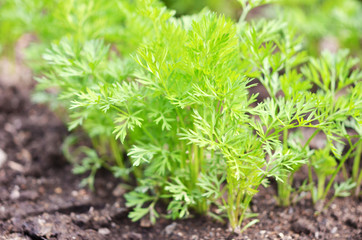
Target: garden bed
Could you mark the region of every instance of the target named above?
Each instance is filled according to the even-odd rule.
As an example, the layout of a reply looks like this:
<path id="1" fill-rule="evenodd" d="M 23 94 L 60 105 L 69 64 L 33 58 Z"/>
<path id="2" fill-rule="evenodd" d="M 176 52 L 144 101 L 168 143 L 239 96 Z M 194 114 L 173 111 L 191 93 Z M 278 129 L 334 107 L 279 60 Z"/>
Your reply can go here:
<path id="1" fill-rule="evenodd" d="M 0 82 L 0 149 L 8 155 L 0 168 L 0 239 L 136 239 L 272 239 L 362 239 L 362 210 L 361 199 L 349 198 L 336 199 L 326 211 L 315 217 L 315 210 L 311 200 L 308 196 L 293 206 L 286 208 L 277 207 L 274 197 L 276 188 L 261 189 L 252 202 L 251 209 L 259 215 L 260 222 L 247 229 L 242 235 L 238 236 L 230 232 L 227 225 L 216 222 L 206 217 L 175 221 L 160 219 L 155 226 L 149 226 L 149 222 L 133 223 L 127 217 L 129 210 L 125 205 L 119 181 L 113 178 L 109 172 L 103 170 L 96 175 L 95 192 L 78 187 L 83 177 L 71 174 L 72 167 L 61 154 L 61 144 L 67 134 L 66 126 L 46 107 L 31 103 L 30 97 L 31 87 L 17 86 L 6 86 Z M 306 176 L 298 175 L 295 182 L 299 182 Z"/>

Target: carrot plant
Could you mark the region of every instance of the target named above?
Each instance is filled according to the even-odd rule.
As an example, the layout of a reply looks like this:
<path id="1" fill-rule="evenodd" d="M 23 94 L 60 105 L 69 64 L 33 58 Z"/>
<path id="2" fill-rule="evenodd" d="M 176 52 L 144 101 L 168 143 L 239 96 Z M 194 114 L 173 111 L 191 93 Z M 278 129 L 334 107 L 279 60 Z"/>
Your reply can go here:
<path id="1" fill-rule="evenodd" d="M 268 28 L 269 31 L 264 30 L 262 35 L 258 35 L 256 30 L 258 25 L 252 26 L 250 32 L 244 31 L 245 36 L 244 41 L 248 42 L 252 50 L 245 49 L 245 58 L 258 68 L 257 77 L 270 96 L 256 107 L 264 106 L 265 115 L 261 117 L 261 126 L 256 126 L 257 133 L 264 138 L 260 133 L 266 132 L 277 144 L 281 138 L 283 151 L 295 151 L 302 154 L 304 161 L 310 160 L 309 145 L 319 132 L 323 132 L 327 139 L 327 147 L 331 149 L 336 158 L 340 158 L 342 138 L 351 139 L 344 128 L 344 122 L 351 117 L 355 118 L 359 116 L 359 101 L 348 94 L 354 91 L 354 84 L 361 80 L 361 72 L 357 70 L 350 72 L 359 60 L 347 57 L 348 51 L 342 51 L 334 55 L 325 51 L 320 59 L 306 58 L 305 52 L 301 51 L 302 39 L 296 36 L 292 30 L 281 23 L 269 26 L 265 24 L 258 26 Z M 278 184 L 278 200 L 280 205 L 286 206 L 290 204 L 290 195 L 292 191 L 293 173 L 304 163 L 300 161 L 295 163 L 291 169 L 284 169 L 283 179 Z M 288 142 L 289 134 L 299 128 L 309 128 L 314 129 L 313 134 L 304 141 L 298 141 L 299 147 L 291 146 Z M 267 113 L 272 114 L 270 120 L 266 119 Z M 313 185 L 312 173 L 310 173 L 310 184 Z M 319 88 L 316 92 L 312 92 L 313 87 Z M 337 98 L 340 93 L 346 97 Z M 323 177 L 320 181 L 322 186 Z M 301 71 L 298 70 L 302 66 Z"/>
<path id="2" fill-rule="evenodd" d="M 353 155 L 354 161 L 353 160 L 352 177 L 353 181 L 356 185 L 355 191 L 355 195 L 358 197 L 360 194 L 360 190 L 362 182 L 362 170 L 360 166 L 360 163 L 362 151 L 362 144 L 360 138 L 361 140 L 362 133 L 361 122 L 362 124 L 361 112 L 362 108 L 361 107 L 361 98 L 362 84 L 360 81 L 355 87 L 352 93 L 351 94 L 355 102 L 359 103 L 359 108 L 356 109 L 357 113 L 355 118 L 345 122 L 347 126 L 351 128 L 355 131 L 357 139 L 357 143 L 355 144 L 356 150 Z"/>
<path id="3" fill-rule="evenodd" d="M 285 74 L 279 76 L 279 71 L 286 69 L 288 75 L 291 68 L 304 62 L 304 54 L 297 55 L 299 48 L 297 38 L 293 43 L 293 31 L 285 32 L 285 26 L 279 21 L 250 24 L 245 22 L 246 13 L 236 25 L 229 20 L 214 14 L 207 13 L 202 15 L 190 25 L 179 21 L 160 21 L 160 18 L 154 18 L 156 38 L 138 51 L 137 60 L 150 75 L 138 76 L 138 80 L 141 84 L 154 90 L 156 95 L 164 98 L 174 107 L 179 125 L 178 141 L 181 151 L 181 160 L 189 171 L 190 178 L 176 178 L 177 184 L 168 186 L 166 190 L 176 194 L 171 204 L 176 200 L 178 206 L 197 199 L 190 193 L 197 192 L 206 197 L 212 197 L 213 202 L 220 201 L 221 206 L 226 212 L 233 229 L 238 229 L 246 214 L 249 203 L 266 177 L 275 177 L 281 181 L 285 180 L 289 171 L 306 162 L 306 155 L 304 151 L 294 151 L 285 147 L 287 143 L 279 140 L 281 133 L 286 139 L 288 130 L 297 127 L 309 126 L 312 120 L 303 118 L 315 109 L 317 98 L 312 94 L 301 94 L 296 88 L 294 92 L 287 91 L 291 99 L 277 97 L 278 90 L 282 90 L 279 77 L 294 84 L 298 75 L 295 71 L 289 76 Z M 253 108 L 252 104 L 257 100 L 255 95 L 249 95 L 248 88 L 252 86 L 250 77 L 259 78 L 272 96 Z M 210 166 L 210 161 L 215 155 L 222 159 L 217 161 L 225 166 L 226 172 L 205 171 L 205 167 Z M 220 190 L 215 189 L 219 182 L 211 179 L 226 178 L 226 185 Z M 251 9 L 252 5 L 244 5 L 246 10 Z M 310 87 L 302 82 L 298 86 Z M 219 194 L 223 192 L 227 193 L 227 198 Z M 202 210 L 201 206 L 196 202 L 197 209 Z M 274 52 L 278 46 L 280 51 Z M 191 185 L 186 181 L 191 179 Z M 186 144 L 191 146 L 184 148 Z"/>
<path id="4" fill-rule="evenodd" d="M 137 6 L 141 1 L 134 2 L 126 1 L 107 1 L 103 3 L 98 1 L 85 2 L 81 1 L 68 1 L 68 3 L 59 3 L 59 9 L 52 14 L 53 18 L 62 18 L 62 34 L 67 36 L 56 40 L 43 56 L 47 64 L 42 67 L 44 76 L 38 78 L 37 92 L 34 98 L 39 101 L 52 101 L 57 108 L 66 108 L 68 115 L 65 119 L 71 131 L 80 125 L 90 138 L 94 149 L 82 147 L 72 155 L 68 154 L 73 162 L 84 154 L 89 157 L 87 161 L 83 161 L 75 169 L 76 174 L 90 171 L 90 175 L 84 183 L 93 183 L 95 174 L 99 168 L 104 167 L 112 170 L 118 177 L 129 178 L 129 169 L 123 158 L 124 150 L 128 146 L 122 146 L 115 138 L 120 138 L 124 141 L 126 128 L 133 128 L 134 119 L 124 128 L 120 127 L 115 130 L 117 121 L 123 122 L 125 117 L 117 113 L 120 108 L 115 104 L 110 104 L 118 101 L 127 102 L 127 96 L 121 96 L 122 92 L 129 95 L 136 90 L 136 84 L 122 84 L 134 70 L 136 64 L 128 57 L 119 58 L 117 55 L 121 53 L 126 55 L 137 47 L 142 38 L 149 34 L 149 25 L 142 15 L 134 13 Z M 113 97 L 111 101 L 101 102 L 91 97 L 96 97 L 96 92 L 101 93 L 108 98 Z M 92 39 L 100 36 L 107 40 L 107 44 L 102 39 Z M 43 90 L 52 88 L 51 95 Z M 110 43 L 116 49 L 112 52 Z M 54 101 L 54 95 L 57 96 L 58 101 Z M 117 167 L 113 167 L 113 161 Z M 108 105 L 103 107 L 103 103 Z M 116 90 L 120 91 L 115 94 Z"/>
<path id="5" fill-rule="evenodd" d="M 92 187 L 96 172 L 101 168 L 106 168 L 125 181 L 137 186 L 125 195 L 127 206 L 133 208 L 128 216 L 134 221 L 148 217 L 153 224 L 162 214 L 174 219 L 196 214 L 206 214 L 221 220 L 226 216 L 233 231 L 242 231 L 258 221 L 254 219 L 241 228 L 244 219 L 257 215 L 249 210 L 249 205 L 261 185 L 268 186 L 268 178 L 275 178 L 278 183 L 278 203 L 283 206 L 290 205 L 294 173 L 303 166 L 309 167 L 308 185 L 315 202 L 326 199 L 331 187 L 335 187 L 334 197 L 348 195 L 352 187 L 358 193 L 362 177 L 359 166 L 361 150 L 361 71 L 355 68 L 358 59 L 348 58 L 348 51 L 342 50 L 335 54 L 324 52 L 320 58 L 311 58 L 303 49 L 303 39 L 284 19 L 246 21 L 248 13 L 256 7 L 273 2 L 269 0 L 246 1 L 239 0 L 243 11 L 237 22 L 224 16 L 205 10 L 195 15 L 178 17 L 156 0 L 118 1 L 59 1 L 59 8 L 48 12 L 50 18 L 63 20 L 54 24 L 59 27 L 52 37 L 53 43 L 43 55 L 42 76 L 38 78 L 38 91 L 48 91 L 58 99 L 57 106 L 65 109 L 69 130 L 81 128 L 91 140 L 92 147 L 82 146 L 72 152 L 66 147 L 73 142 L 69 138 L 64 146 L 65 154 L 76 163 L 75 173 L 90 173 L 83 183 Z M 334 180 L 350 156 L 355 158 L 352 173 L 352 179 L 341 183 Z M 323 149 L 311 149 L 310 143 L 319 133 L 327 139 Z M 264 88 L 268 95 L 263 99 L 250 90 Z M 167 213 L 161 213 L 156 206 L 160 201 L 167 206 Z M 302 133 L 307 127 L 314 132 L 305 139 Z M 318 186 L 314 185 L 313 174 L 318 178 Z M 357 134 L 348 134 L 352 128 Z"/>
<path id="6" fill-rule="evenodd" d="M 322 150 L 324 153 L 320 160 L 324 159 L 322 175 L 319 174 L 321 170 L 314 161 L 311 164 L 316 170 L 319 182 L 317 198 L 323 200 L 325 199 L 338 173 L 343 168 L 345 163 L 361 140 L 359 135 L 351 135 L 347 133 L 345 121 L 359 121 L 360 117 L 361 102 L 359 94 L 357 94 L 362 77 L 362 73 L 359 69 L 351 70 L 358 63 L 358 59 L 354 58 L 347 58 L 348 51 L 343 50 L 334 55 L 328 52 L 324 52 L 319 60 L 312 58 L 309 65 L 302 70 L 306 77 L 319 87 L 317 94 L 319 93 L 321 99 L 326 102 L 319 110 L 321 115 L 324 111 L 324 115 L 320 120 L 324 125 L 328 125 L 327 129 L 323 130 L 327 138 L 328 145 L 334 157 L 339 160 L 338 167 L 328 154 L 329 150 Z M 347 192 L 357 184 L 347 180 L 350 184 L 339 185 L 346 188 L 339 187 L 339 192 Z M 328 171 L 332 176 L 323 192 L 324 179 Z M 348 151 L 342 155 L 342 152 L 344 143 L 343 139 L 346 143 Z M 311 178 L 311 168 L 309 168 L 310 181 L 313 187 L 313 182 Z M 331 172 L 335 165 L 337 167 Z"/>

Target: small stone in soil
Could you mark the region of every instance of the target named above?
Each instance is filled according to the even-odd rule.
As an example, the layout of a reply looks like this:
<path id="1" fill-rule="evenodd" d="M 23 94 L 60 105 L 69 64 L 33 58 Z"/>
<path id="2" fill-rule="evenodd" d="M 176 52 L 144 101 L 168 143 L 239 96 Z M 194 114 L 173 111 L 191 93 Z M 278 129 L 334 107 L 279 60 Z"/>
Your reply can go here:
<path id="1" fill-rule="evenodd" d="M 61 194 L 63 192 L 62 188 L 58 187 L 54 189 L 54 192 L 57 194 Z"/>
<path id="2" fill-rule="evenodd" d="M 10 198 L 13 200 L 15 200 L 19 198 L 20 197 L 19 186 L 16 185 L 12 191 L 10 195 Z"/>
<path id="3" fill-rule="evenodd" d="M 290 215 L 294 213 L 294 211 L 293 207 L 290 207 L 288 210 L 288 214 L 290 214 Z"/>
<path id="4" fill-rule="evenodd" d="M 198 240 L 199 239 L 197 235 L 192 235 L 191 238 L 191 240 Z"/>
<path id="5" fill-rule="evenodd" d="M 107 228 L 100 228 L 99 230 L 98 228 L 98 233 L 102 235 L 107 235 L 111 233 L 111 231 Z"/>
<path id="6" fill-rule="evenodd" d="M 20 172 L 24 172 L 24 167 L 18 163 L 13 161 L 9 161 L 8 164 L 9 167 L 15 171 Z"/>
<path id="7" fill-rule="evenodd" d="M 164 231 L 166 235 L 171 235 L 174 231 L 177 226 L 177 224 L 178 223 L 174 222 L 173 223 L 165 227 Z"/>
<path id="8" fill-rule="evenodd" d="M 7 158 L 7 154 L 1 149 L 0 150 L 0 169 L 5 162 Z"/>

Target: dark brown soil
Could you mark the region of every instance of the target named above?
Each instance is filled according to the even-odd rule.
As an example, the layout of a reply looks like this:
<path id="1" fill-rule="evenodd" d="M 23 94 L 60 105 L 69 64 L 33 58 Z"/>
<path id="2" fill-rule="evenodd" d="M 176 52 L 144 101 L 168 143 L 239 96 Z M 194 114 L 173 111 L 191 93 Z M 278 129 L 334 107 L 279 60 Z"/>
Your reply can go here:
<path id="1" fill-rule="evenodd" d="M 0 159 L 0 239 L 30 239 L 34 240 L 53 239 L 132 239 L 136 240 L 145 239 L 316 239 L 362 239 L 362 206 L 360 200 L 352 198 L 337 199 L 327 211 L 315 216 L 315 209 L 308 196 L 293 206 L 286 208 L 276 207 L 273 188 L 262 189 L 252 203 L 252 211 L 259 213 L 260 222 L 250 228 L 240 236 L 231 233 L 226 225 L 214 221 L 206 217 L 175 221 L 160 219 L 154 227 L 141 227 L 141 223 L 132 223 L 127 217 L 128 212 L 121 194 L 115 190 L 119 182 L 106 171 L 102 171 L 96 177 L 96 193 L 79 187 L 82 177 L 73 175 L 70 166 L 63 157 L 60 148 L 63 140 L 67 134 L 66 128 L 59 119 L 44 106 L 32 104 L 29 96 L 31 87 L 5 87 L 0 81 L 0 150 L 7 154 L 6 161 L 1 165 Z"/>

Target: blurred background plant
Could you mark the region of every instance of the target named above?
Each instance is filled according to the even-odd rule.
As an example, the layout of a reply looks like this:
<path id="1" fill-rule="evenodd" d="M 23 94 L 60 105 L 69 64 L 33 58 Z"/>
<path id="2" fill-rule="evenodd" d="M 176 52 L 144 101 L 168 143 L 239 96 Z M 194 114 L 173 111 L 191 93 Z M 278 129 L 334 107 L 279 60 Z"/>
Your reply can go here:
<path id="1" fill-rule="evenodd" d="M 162 0 L 168 8 L 175 9 L 178 15 L 183 15 L 194 14 L 200 11 L 206 7 L 213 11 L 225 14 L 225 15 L 236 18 L 237 14 L 241 12 L 240 4 L 233 0 L 201 0 L 197 1 L 191 0 L 181 0 L 183 1 L 175 0 Z"/>
<path id="2" fill-rule="evenodd" d="M 362 56 L 362 1 L 358 0 L 282 0 L 279 4 L 274 6 L 272 9 L 279 9 L 275 13 L 280 11 L 292 25 L 296 27 L 300 33 L 306 36 L 306 46 L 311 54 L 318 55 L 323 50 L 327 50 L 335 52 L 340 48 L 348 48 L 351 50 L 351 54 L 360 57 Z"/>
<path id="3" fill-rule="evenodd" d="M 77 27 L 83 28 L 82 33 L 87 32 L 95 37 L 106 32 L 109 39 L 115 40 L 117 35 L 123 35 L 114 26 L 107 29 L 100 29 L 96 26 L 105 26 L 102 16 L 108 15 L 107 21 L 117 22 L 132 25 L 132 22 L 125 22 L 124 14 L 133 14 L 129 11 L 130 1 L 104 1 L 44 0 L 0 0 L 0 50 L 2 54 L 12 55 L 12 46 L 20 36 L 27 32 L 35 34 L 40 42 L 47 42 L 56 39 Z M 273 18 L 283 15 L 288 22 L 296 28 L 298 33 L 306 36 L 305 44 L 313 55 L 318 55 L 322 49 L 326 49 L 335 52 L 340 48 L 349 48 L 352 55 L 362 57 L 361 43 L 362 39 L 362 1 L 358 0 L 275 0 L 273 4 L 254 9 L 248 18 L 261 15 Z M 240 16 L 242 9 L 236 0 L 202 0 L 198 1 L 186 0 L 181 1 L 175 0 L 162 0 L 168 7 L 176 10 L 178 16 L 196 13 L 205 7 L 236 19 Z M 119 3 L 122 14 L 110 14 L 117 10 L 113 6 Z M 63 13 L 72 14 L 71 18 L 65 17 Z M 139 33 L 134 31 L 135 41 Z M 85 21 L 93 23 L 84 26 Z M 97 9 L 96 15 L 92 10 Z M 128 29 L 132 31 L 133 27 Z M 128 2 L 125 6 L 124 2 Z"/>
<path id="4" fill-rule="evenodd" d="M 357 56 L 361 58 L 362 54 L 362 1 L 356 0 L 274 0 L 272 4 L 256 9 L 250 14 L 249 18 L 261 15 L 273 18 L 284 16 L 289 23 L 296 28 L 298 33 L 305 35 L 305 44 L 311 54 L 318 55 L 323 50 L 328 50 L 335 52 L 340 48 L 349 48 L 352 55 Z M 167 6 L 176 10 L 179 15 L 195 13 L 206 6 L 210 9 L 224 14 L 235 19 L 241 14 L 242 10 L 236 1 L 224 0 L 202 0 L 198 1 L 188 0 L 181 1 L 175 0 L 163 0 Z"/>

